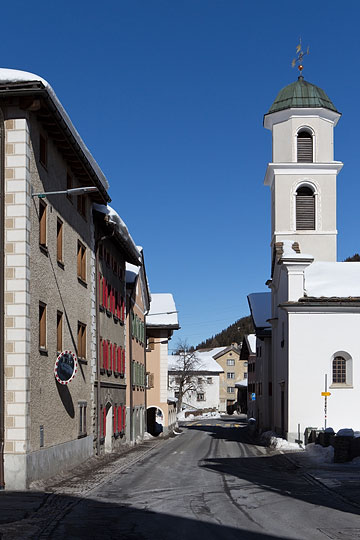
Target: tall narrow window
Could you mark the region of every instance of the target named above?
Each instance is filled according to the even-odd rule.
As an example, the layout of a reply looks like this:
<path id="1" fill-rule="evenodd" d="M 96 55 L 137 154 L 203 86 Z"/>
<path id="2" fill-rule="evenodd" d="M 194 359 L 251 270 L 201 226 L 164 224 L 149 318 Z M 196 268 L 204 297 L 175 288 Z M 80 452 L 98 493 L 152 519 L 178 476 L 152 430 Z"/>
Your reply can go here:
<path id="1" fill-rule="evenodd" d="M 78 322 L 78 357 L 84 359 L 86 358 L 86 325 L 80 322 Z"/>
<path id="2" fill-rule="evenodd" d="M 346 359 L 340 356 L 338 356 L 334 358 L 332 367 L 333 369 L 333 376 L 332 380 L 333 384 L 345 384 L 346 382 Z"/>
<path id="3" fill-rule="evenodd" d="M 63 313 L 59 311 L 57 311 L 57 352 L 61 352 L 63 347 L 62 344 L 63 323 Z"/>
<path id="4" fill-rule="evenodd" d="M 46 203 L 42 200 L 40 200 L 39 205 L 39 242 L 40 246 L 45 247 L 46 247 L 47 243 L 47 207 Z"/>
<path id="5" fill-rule="evenodd" d="M 57 219 L 57 261 L 61 263 L 63 263 L 63 222 L 59 219 Z"/>
<path id="6" fill-rule="evenodd" d="M 77 208 L 79 213 L 84 217 L 86 217 L 86 204 L 87 198 L 86 200 L 86 195 L 78 195 L 77 200 Z"/>
<path id="7" fill-rule="evenodd" d="M 40 134 L 39 145 L 39 160 L 42 165 L 46 168 L 47 166 L 47 140 L 44 136 Z"/>
<path id="8" fill-rule="evenodd" d="M 77 272 L 78 278 L 85 282 L 86 282 L 86 249 L 84 245 L 79 241 L 78 241 L 77 262 Z"/>
<path id="9" fill-rule="evenodd" d="M 296 196 L 296 230 L 315 230 L 315 196 L 313 191 L 310 187 L 306 186 L 301 186 L 297 189 Z"/>
<path id="10" fill-rule="evenodd" d="M 313 162 L 313 139 L 311 133 L 305 130 L 301 130 L 297 135 L 297 162 Z"/>
<path id="11" fill-rule="evenodd" d="M 46 349 L 46 304 L 45 304 L 41 302 L 39 304 L 39 348 L 42 349 Z"/>

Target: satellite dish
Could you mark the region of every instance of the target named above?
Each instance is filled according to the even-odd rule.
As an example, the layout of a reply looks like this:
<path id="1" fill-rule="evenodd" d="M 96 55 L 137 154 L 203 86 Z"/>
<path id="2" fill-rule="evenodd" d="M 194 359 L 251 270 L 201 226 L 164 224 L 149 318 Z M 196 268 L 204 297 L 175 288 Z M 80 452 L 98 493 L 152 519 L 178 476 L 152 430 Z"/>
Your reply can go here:
<path id="1" fill-rule="evenodd" d="M 77 359 L 74 353 L 67 350 L 60 353 L 56 360 L 54 370 L 54 374 L 56 379 L 60 384 L 65 385 L 69 384 L 75 376 L 77 372 Z"/>

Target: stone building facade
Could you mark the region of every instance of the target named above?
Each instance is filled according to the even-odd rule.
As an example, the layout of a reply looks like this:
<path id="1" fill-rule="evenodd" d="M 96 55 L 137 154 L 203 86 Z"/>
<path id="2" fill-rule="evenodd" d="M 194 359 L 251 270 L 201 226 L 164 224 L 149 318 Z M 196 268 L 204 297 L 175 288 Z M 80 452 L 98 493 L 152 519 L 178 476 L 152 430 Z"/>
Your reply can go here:
<path id="1" fill-rule="evenodd" d="M 5 253 L 3 263 L 4 287 L 0 295 L 5 315 L 2 321 L 4 336 L 0 357 L 0 369 L 5 375 L 5 386 L 0 409 L 0 425 L 3 454 L 0 458 L 0 482 L 10 489 L 25 489 L 32 481 L 52 475 L 65 467 L 71 467 L 93 454 L 92 414 L 93 388 L 95 369 L 95 329 L 93 231 L 91 205 L 93 200 L 104 203 L 108 200 L 107 183 L 48 84 L 35 75 L 9 70 L 0 70 L 1 177 L 5 196 L 2 225 L 5 241 Z M 59 384 L 53 375 L 58 353 L 66 349 L 72 351 L 78 358 L 77 373 L 69 385 Z M 85 186 L 96 188 L 96 193 L 67 196 L 54 194 L 39 198 L 34 193 L 65 190 Z"/>

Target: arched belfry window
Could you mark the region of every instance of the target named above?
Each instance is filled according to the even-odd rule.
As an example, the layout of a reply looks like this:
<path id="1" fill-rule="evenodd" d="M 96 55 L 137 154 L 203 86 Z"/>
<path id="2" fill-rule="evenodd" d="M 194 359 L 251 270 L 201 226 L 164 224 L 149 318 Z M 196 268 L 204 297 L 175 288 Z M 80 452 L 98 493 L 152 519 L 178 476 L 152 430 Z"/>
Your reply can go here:
<path id="1" fill-rule="evenodd" d="M 297 162 L 313 162 L 313 138 L 311 133 L 307 130 L 300 130 L 297 135 Z"/>
<path id="2" fill-rule="evenodd" d="M 296 230 L 315 230 L 315 196 L 314 192 L 312 188 L 308 186 L 300 186 L 296 192 Z"/>

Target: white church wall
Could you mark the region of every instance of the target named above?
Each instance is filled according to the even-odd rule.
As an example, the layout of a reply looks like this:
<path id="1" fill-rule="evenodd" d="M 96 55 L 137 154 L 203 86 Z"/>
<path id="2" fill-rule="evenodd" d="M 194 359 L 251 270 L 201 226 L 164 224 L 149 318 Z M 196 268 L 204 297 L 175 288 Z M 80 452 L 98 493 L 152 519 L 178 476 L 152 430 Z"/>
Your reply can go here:
<path id="1" fill-rule="evenodd" d="M 324 397 L 320 396 L 324 388 L 325 373 L 328 377 L 328 390 L 332 393 L 328 400 L 328 417 L 327 426 L 333 427 L 335 431 L 344 427 L 350 427 L 356 430 L 360 430 L 360 419 L 357 404 L 360 388 L 360 337 L 359 333 L 360 321 L 360 313 L 346 312 L 340 309 L 333 313 L 314 313 L 312 309 L 307 313 L 289 313 L 290 334 L 289 339 L 289 417 L 288 436 L 289 440 L 295 440 L 298 436 L 298 423 L 302 434 L 306 427 L 324 427 Z M 333 355 L 340 351 L 347 353 L 352 357 L 352 386 L 332 387 L 332 363 Z"/>

